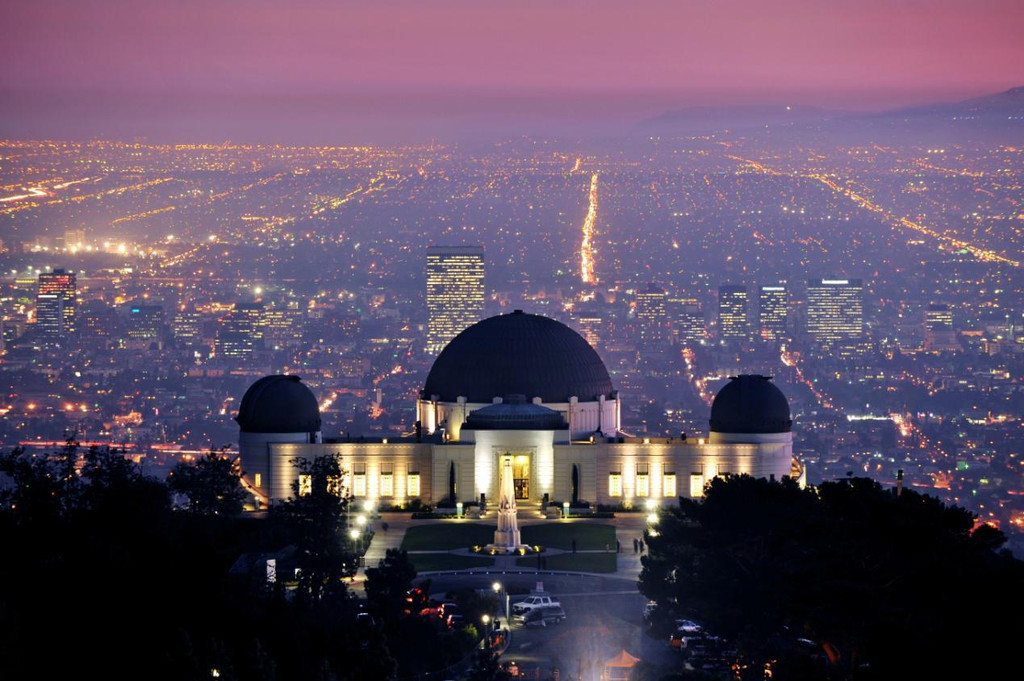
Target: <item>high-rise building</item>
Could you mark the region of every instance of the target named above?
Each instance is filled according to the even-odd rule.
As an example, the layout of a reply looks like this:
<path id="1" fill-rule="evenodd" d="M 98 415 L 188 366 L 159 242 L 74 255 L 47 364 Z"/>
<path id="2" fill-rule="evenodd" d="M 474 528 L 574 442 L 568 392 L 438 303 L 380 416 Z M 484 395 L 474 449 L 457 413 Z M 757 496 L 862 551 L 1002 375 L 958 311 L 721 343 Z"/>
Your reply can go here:
<path id="1" fill-rule="evenodd" d="M 592 347 L 599 347 L 602 341 L 601 334 L 601 330 L 605 324 L 602 316 L 595 312 L 583 312 L 572 316 L 579 332 L 587 341 Z"/>
<path id="2" fill-rule="evenodd" d="M 163 339 L 164 323 L 164 314 L 163 307 L 159 305 L 143 304 L 133 304 L 128 308 L 127 329 L 127 336 L 132 341 L 146 343 L 157 341 Z"/>
<path id="3" fill-rule="evenodd" d="M 49 273 L 40 273 L 38 280 L 38 292 L 36 302 L 36 322 L 39 335 L 46 341 L 56 342 L 66 339 L 67 335 L 75 331 L 76 305 L 77 288 L 75 273 L 69 273 L 62 269 L 56 269 Z"/>
<path id="4" fill-rule="evenodd" d="M 303 316 L 301 307 L 297 301 L 290 301 L 284 304 L 274 305 L 264 310 L 263 315 L 263 327 L 264 343 L 269 349 L 278 349 L 300 345 L 303 329 Z"/>
<path id="5" fill-rule="evenodd" d="M 932 352 L 955 351 L 960 349 L 953 323 L 953 313 L 947 304 L 930 304 L 925 311 L 925 349 Z"/>
<path id="6" fill-rule="evenodd" d="M 666 310 L 667 295 L 665 290 L 653 284 L 649 284 L 646 288 L 636 292 L 636 318 L 638 323 L 641 346 L 651 347 L 663 344 L 669 340 L 670 332 Z"/>
<path id="7" fill-rule="evenodd" d="M 171 323 L 171 329 L 175 342 L 183 348 L 196 347 L 202 345 L 203 336 L 202 331 L 202 321 L 199 314 L 195 311 L 190 309 L 184 309 L 178 311 L 174 316 Z"/>
<path id="8" fill-rule="evenodd" d="M 788 300 L 788 292 L 786 286 L 782 283 L 771 285 L 761 285 L 759 292 L 759 319 L 760 337 L 766 341 L 779 341 L 785 339 L 787 328 Z"/>
<path id="9" fill-rule="evenodd" d="M 863 288 L 861 279 L 813 279 L 808 281 L 807 296 L 807 330 L 813 341 L 820 349 L 847 348 L 857 345 L 863 340 Z"/>
<path id="10" fill-rule="evenodd" d="M 747 307 L 748 299 L 746 286 L 725 284 L 719 287 L 718 296 L 718 316 L 719 338 L 725 340 L 748 340 L 748 314 Z"/>
<path id="11" fill-rule="evenodd" d="M 668 298 L 666 308 L 670 321 L 675 342 L 685 346 L 692 346 L 699 343 L 705 339 L 707 334 L 706 324 L 699 300 L 695 297 L 684 295 Z"/>
<path id="12" fill-rule="evenodd" d="M 435 356 L 460 332 L 483 318 L 485 294 L 484 283 L 484 253 L 482 248 L 470 246 L 428 246 L 426 274 L 427 282 L 426 300 L 428 313 L 427 352 Z"/>
<path id="13" fill-rule="evenodd" d="M 261 303 L 236 303 L 232 311 L 222 319 L 215 343 L 215 353 L 217 357 L 247 359 L 252 357 L 254 351 L 262 349 L 263 334 L 262 323 L 262 313 L 263 307 Z"/>

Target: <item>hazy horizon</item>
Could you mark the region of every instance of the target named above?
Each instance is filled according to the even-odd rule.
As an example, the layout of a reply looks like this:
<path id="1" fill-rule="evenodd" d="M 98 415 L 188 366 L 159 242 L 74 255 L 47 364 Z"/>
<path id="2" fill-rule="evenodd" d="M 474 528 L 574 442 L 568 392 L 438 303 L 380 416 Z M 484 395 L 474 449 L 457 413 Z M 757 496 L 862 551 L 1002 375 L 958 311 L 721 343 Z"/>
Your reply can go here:
<path id="1" fill-rule="evenodd" d="M 1024 5 L 1007 0 L 864 1 L 860 3 L 740 0 L 683 2 L 640 0 L 627 6 L 608 0 L 524 1 L 483 3 L 462 0 L 367 2 L 243 0 L 163 2 L 41 0 L 7 4 L 0 32 L 0 132 L 7 137 L 145 137 L 154 141 L 206 141 L 230 138 L 252 142 L 354 143 L 361 141 L 424 141 L 433 136 L 505 133 L 620 134 L 643 119 L 688 106 L 792 105 L 856 111 L 875 111 L 996 93 L 1024 84 Z"/>

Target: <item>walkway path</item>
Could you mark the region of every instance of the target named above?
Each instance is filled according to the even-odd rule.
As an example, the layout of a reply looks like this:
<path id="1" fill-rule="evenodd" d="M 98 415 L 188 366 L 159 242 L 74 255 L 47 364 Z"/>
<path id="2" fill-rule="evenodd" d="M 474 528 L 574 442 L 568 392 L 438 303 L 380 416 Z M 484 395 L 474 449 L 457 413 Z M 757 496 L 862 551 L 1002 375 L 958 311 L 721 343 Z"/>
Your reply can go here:
<path id="1" fill-rule="evenodd" d="M 616 530 L 616 537 L 621 548 L 617 557 L 617 572 L 601 576 L 636 582 L 641 570 L 640 554 L 633 552 L 633 540 L 641 538 L 647 524 L 646 515 L 642 513 L 620 513 L 614 518 L 577 518 L 565 520 L 545 520 L 520 512 L 519 526 L 549 523 L 588 523 L 612 525 Z M 364 566 L 359 569 L 352 583 L 358 592 L 362 590 L 366 568 L 377 566 L 390 548 L 399 548 L 407 530 L 412 526 L 450 522 L 494 524 L 496 518 L 488 516 L 480 519 L 463 519 L 458 521 L 442 519 L 429 519 L 413 520 L 409 512 L 389 513 L 380 513 L 373 523 L 374 536 L 364 558 Z M 518 556 L 496 556 L 494 566 L 466 569 L 459 572 L 537 572 L 528 567 L 515 565 Z M 475 555 L 468 548 L 448 552 L 459 555 Z M 551 548 L 549 555 L 563 552 Z M 385 522 L 388 526 L 387 530 L 382 529 Z M 556 572 L 541 570 L 540 572 Z"/>

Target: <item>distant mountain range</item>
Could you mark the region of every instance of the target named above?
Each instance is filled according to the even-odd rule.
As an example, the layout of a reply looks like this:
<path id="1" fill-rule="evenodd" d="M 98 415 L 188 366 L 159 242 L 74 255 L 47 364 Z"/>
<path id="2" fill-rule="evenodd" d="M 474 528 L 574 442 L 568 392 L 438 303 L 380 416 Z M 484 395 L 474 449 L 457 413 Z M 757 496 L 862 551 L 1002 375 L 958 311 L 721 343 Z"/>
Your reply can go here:
<path id="1" fill-rule="evenodd" d="M 814 128 L 825 130 L 837 128 L 878 129 L 883 130 L 906 125 L 928 128 L 953 124 L 988 127 L 1024 129 L 1024 85 L 999 93 L 952 103 L 938 103 L 871 113 L 859 113 L 805 106 L 761 105 L 750 106 L 692 107 L 670 110 L 656 117 L 641 121 L 637 126 L 637 131 L 647 134 L 692 134 L 723 130 L 752 130 L 758 128 Z"/>

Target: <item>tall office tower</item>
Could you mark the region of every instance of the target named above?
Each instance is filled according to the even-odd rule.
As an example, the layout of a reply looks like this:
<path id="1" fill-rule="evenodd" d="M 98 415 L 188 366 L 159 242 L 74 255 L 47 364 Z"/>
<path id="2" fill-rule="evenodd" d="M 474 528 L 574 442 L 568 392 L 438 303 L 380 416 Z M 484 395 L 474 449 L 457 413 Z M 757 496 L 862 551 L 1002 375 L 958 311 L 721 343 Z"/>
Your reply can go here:
<path id="1" fill-rule="evenodd" d="M 662 345 L 669 340 L 670 330 L 666 311 L 667 295 L 665 290 L 651 283 L 644 290 L 636 292 L 636 317 L 638 322 L 641 345 L 647 347 Z"/>
<path id="2" fill-rule="evenodd" d="M 128 338 L 132 341 L 148 344 L 150 342 L 160 341 L 163 337 L 164 321 L 164 313 L 162 305 L 134 304 L 128 308 L 127 331 Z"/>
<path id="3" fill-rule="evenodd" d="M 719 338 L 725 340 L 748 340 L 747 290 L 745 286 L 726 284 L 719 287 L 718 296 L 718 316 Z"/>
<path id="4" fill-rule="evenodd" d="M 236 303 L 232 311 L 222 319 L 215 343 L 215 356 L 225 358 L 236 358 L 247 359 L 252 357 L 254 351 L 262 349 L 263 334 L 262 323 L 262 311 L 263 307 L 261 303 Z"/>
<path id="5" fill-rule="evenodd" d="M 482 248 L 470 246 L 427 247 L 427 284 L 426 299 L 428 315 L 427 345 L 425 350 L 432 355 L 437 355 L 457 334 L 483 318 L 485 292 L 484 285 L 484 253 Z"/>
<path id="6" fill-rule="evenodd" d="M 666 311 L 668 315 L 674 341 L 680 345 L 689 346 L 699 343 L 706 338 L 707 329 L 701 307 L 697 298 L 683 295 L 668 298 L 666 302 Z"/>
<path id="7" fill-rule="evenodd" d="M 234 305 L 234 315 L 237 319 L 244 320 L 242 324 L 248 331 L 251 336 L 253 343 L 253 348 L 257 350 L 262 349 L 263 345 L 265 319 L 264 318 L 264 304 L 260 302 L 245 303 L 239 302 Z"/>
<path id="8" fill-rule="evenodd" d="M 604 325 L 604 321 L 602 315 L 593 311 L 582 311 L 572 316 L 578 331 L 587 341 L 591 346 L 596 348 L 600 346 L 602 341 L 601 332 Z"/>
<path id="9" fill-rule="evenodd" d="M 785 339 L 787 327 L 788 301 L 788 292 L 785 285 L 781 283 L 773 285 L 761 285 L 759 293 L 759 317 L 760 337 L 766 341 L 779 341 Z"/>
<path id="10" fill-rule="evenodd" d="M 50 342 L 64 340 L 67 335 L 75 331 L 76 303 L 77 288 L 75 274 L 66 272 L 62 269 L 56 269 L 49 273 L 41 273 L 38 278 L 38 289 L 36 309 L 36 318 L 37 328 L 42 338 Z"/>
<path id="11" fill-rule="evenodd" d="M 184 309 L 177 312 L 172 319 L 171 326 L 171 331 L 175 341 L 179 346 L 185 348 L 201 346 L 203 338 L 202 329 L 202 322 L 199 314 L 192 309 Z"/>
<path id="12" fill-rule="evenodd" d="M 932 352 L 955 351 L 960 350 L 953 324 L 953 316 L 948 304 L 930 304 L 925 311 L 925 349 Z"/>
<path id="13" fill-rule="evenodd" d="M 300 345 L 303 329 L 303 313 L 298 301 L 290 301 L 285 304 L 276 304 L 264 310 L 263 315 L 263 328 L 264 342 L 268 348 L 276 350 Z"/>
<path id="14" fill-rule="evenodd" d="M 821 349 L 828 350 L 836 348 L 850 348 L 863 341 L 863 287 L 860 279 L 813 279 L 808 281 L 807 296 L 807 330 L 812 339 Z"/>

